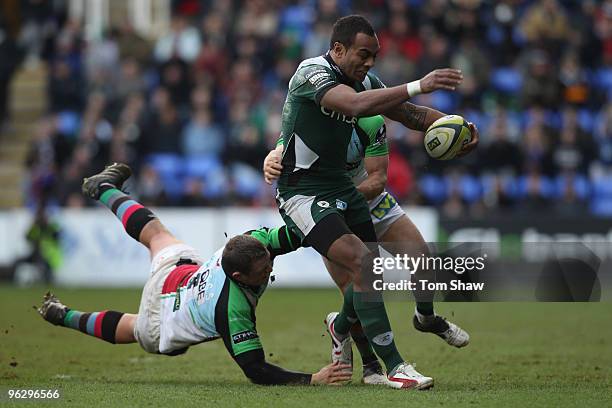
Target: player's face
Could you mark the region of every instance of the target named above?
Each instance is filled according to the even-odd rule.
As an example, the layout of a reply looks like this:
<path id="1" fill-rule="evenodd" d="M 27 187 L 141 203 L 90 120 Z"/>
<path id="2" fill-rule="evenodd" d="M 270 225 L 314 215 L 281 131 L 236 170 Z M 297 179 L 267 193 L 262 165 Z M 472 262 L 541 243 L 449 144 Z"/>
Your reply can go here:
<path id="1" fill-rule="evenodd" d="M 339 59 L 339 65 L 345 75 L 353 80 L 361 82 L 365 80 L 366 75 L 370 69 L 374 66 L 376 58 L 380 48 L 378 40 L 376 36 L 370 36 L 364 33 L 358 33 L 355 37 L 354 43 L 348 49 L 344 49 L 344 51 Z"/>
<path id="2" fill-rule="evenodd" d="M 240 276 L 240 282 L 250 286 L 259 286 L 264 284 L 268 282 L 270 275 L 272 271 L 272 263 L 269 252 L 266 250 L 268 255 L 254 262 L 251 269 L 250 273 L 248 275 L 242 274 Z"/>

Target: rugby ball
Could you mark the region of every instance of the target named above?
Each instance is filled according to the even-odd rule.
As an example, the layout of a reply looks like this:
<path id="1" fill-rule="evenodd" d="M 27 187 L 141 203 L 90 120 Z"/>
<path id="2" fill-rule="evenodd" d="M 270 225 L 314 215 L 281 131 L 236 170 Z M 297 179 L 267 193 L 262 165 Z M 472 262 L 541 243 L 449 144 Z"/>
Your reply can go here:
<path id="1" fill-rule="evenodd" d="M 449 160 L 454 158 L 464 145 L 471 141 L 471 132 L 466 121 L 462 116 L 456 115 L 447 115 L 435 121 L 427 130 L 425 134 L 424 141 L 425 148 L 428 154 L 433 158 L 439 160 Z"/>

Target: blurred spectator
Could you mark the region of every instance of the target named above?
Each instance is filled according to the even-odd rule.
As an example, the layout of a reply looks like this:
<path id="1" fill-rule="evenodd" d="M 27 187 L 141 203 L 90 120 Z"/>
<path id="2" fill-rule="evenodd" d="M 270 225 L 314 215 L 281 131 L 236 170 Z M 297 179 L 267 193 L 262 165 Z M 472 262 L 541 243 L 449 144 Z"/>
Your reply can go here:
<path id="1" fill-rule="evenodd" d="M 2 133 L 5 123 L 8 119 L 8 114 L 10 82 L 13 75 L 22 58 L 23 53 L 8 31 L 4 26 L 2 16 L 0 16 L 0 134 Z"/>
<path id="2" fill-rule="evenodd" d="M 147 154 L 156 153 L 170 153 L 179 154 L 181 150 L 180 145 L 181 136 L 183 128 L 183 124 L 176 107 L 171 99 L 170 93 L 164 88 L 158 88 L 152 97 L 153 101 L 153 108 L 146 123 L 142 139 L 141 137 L 142 148 L 141 153 Z"/>
<path id="3" fill-rule="evenodd" d="M 166 62 L 173 58 L 179 58 L 188 63 L 194 62 L 200 50 L 201 42 L 200 35 L 194 27 L 190 26 L 186 18 L 180 15 L 174 15 L 172 18 L 170 31 L 160 37 L 155 46 L 154 54 L 156 60 L 160 63 Z"/>
<path id="4" fill-rule="evenodd" d="M 558 0 L 537 0 L 527 10 L 520 23 L 522 31 L 530 45 L 549 50 L 554 55 L 558 55 L 564 41 L 568 39 L 569 35 L 569 21 L 565 12 L 561 6 Z"/>
<path id="5" fill-rule="evenodd" d="M 221 129 L 213 123 L 211 115 L 209 111 L 205 109 L 199 109 L 194 112 L 191 120 L 186 126 L 182 135 L 182 151 L 184 155 L 206 155 L 208 154 L 218 156 L 223 153 L 225 140 Z"/>
<path id="6" fill-rule="evenodd" d="M 261 162 L 280 134 L 281 110 L 288 83 L 300 61 L 326 52 L 332 25 L 338 16 L 360 11 L 368 16 L 379 36 L 381 48 L 375 71 L 388 86 L 414 80 L 436 68 L 451 66 L 461 69 L 465 79 L 456 92 L 437 92 L 415 98 L 414 102 L 463 116 L 479 126 L 482 142 L 477 154 L 448 161 L 433 160 L 424 152 L 422 133 L 409 130 L 396 123 L 388 123 L 388 138 L 391 148 L 387 188 L 403 203 L 434 205 L 448 216 L 484 216 L 489 212 L 536 211 L 546 209 L 564 214 L 589 208 L 594 214 L 610 215 L 612 157 L 612 0 L 574 2 L 546 0 L 484 2 L 480 0 L 374 0 L 358 1 L 336 0 L 239 0 L 228 2 L 187 0 L 173 1 L 171 27 L 152 44 L 138 35 L 126 21 L 118 28 L 109 27 L 103 37 L 85 40 L 80 22 L 66 19 L 65 10 L 34 0 L 27 1 L 37 6 L 54 8 L 49 18 L 35 17 L 44 29 L 34 36 L 44 60 L 49 62 L 48 93 L 51 116 L 42 120 L 29 155 L 28 203 L 47 197 L 69 206 L 85 205 L 78 193 L 80 179 L 93 168 L 97 170 L 108 161 L 126 161 L 134 167 L 137 188 L 150 205 L 274 205 L 272 194 L 261 182 Z M 0 78 L 7 78 L 7 68 L 17 58 L 0 58 Z M 8 80 L 0 80 L 0 115 L 5 90 Z M 0 54 L 8 43 L 0 35 Z"/>
<path id="7" fill-rule="evenodd" d="M 31 248 L 30 253 L 24 257 L 16 260 L 13 265 L 13 269 L 14 273 L 18 273 L 18 268 L 25 263 L 33 265 L 39 270 L 43 282 L 47 285 L 53 284 L 53 273 L 60 265 L 62 261 L 62 251 L 59 239 L 61 231 L 58 224 L 49 219 L 45 211 L 44 204 L 41 203 L 37 209 L 34 219 L 26 234 L 26 238 Z"/>
<path id="8" fill-rule="evenodd" d="M 76 111 L 80 111 L 83 103 L 83 84 L 78 73 L 74 71 L 70 64 L 65 61 L 57 60 L 51 68 L 51 75 L 49 81 L 49 105 L 51 112 L 58 112 L 67 110 Z"/>

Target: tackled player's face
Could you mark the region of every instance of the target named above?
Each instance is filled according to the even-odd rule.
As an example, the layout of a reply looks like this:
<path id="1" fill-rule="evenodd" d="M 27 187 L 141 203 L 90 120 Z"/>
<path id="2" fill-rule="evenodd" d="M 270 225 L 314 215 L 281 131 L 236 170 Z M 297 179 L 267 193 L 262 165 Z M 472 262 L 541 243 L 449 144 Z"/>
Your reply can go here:
<path id="1" fill-rule="evenodd" d="M 259 286 L 264 284 L 268 282 L 270 275 L 272 271 L 272 263 L 269 253 L 266 248 L 267 256 L 264 257 L 253 262 L 249 274 L 240 274 L 239 281 L 244 284 L 251 286 Z"/>
<path id="2" fill-rule="evenodd" d="M 364 33 L 357 33 L 353 43 L 348 49 L 338 42 L 334 47 L 334 52 L 336 56 L 336 61 L 344 74 L 353 80 L 361 82 L 365 79 L 366 75 L 370 69 L 374 66 L 376 58 L 380 48 L 376 35 L 370 36 Z"/>

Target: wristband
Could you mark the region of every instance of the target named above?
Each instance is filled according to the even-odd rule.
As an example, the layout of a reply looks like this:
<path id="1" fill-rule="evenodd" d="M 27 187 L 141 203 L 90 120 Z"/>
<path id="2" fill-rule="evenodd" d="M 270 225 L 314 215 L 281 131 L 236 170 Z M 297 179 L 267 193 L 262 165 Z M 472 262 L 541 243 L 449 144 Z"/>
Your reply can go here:
<path id="1" fill-rule="evenodd" d="M 413 97 L 417 95 L 422 93 L 422 90 L 420 84 L 420 80 L 417 80 L 406 84 L 407 91 L 409 97 Z"/>

